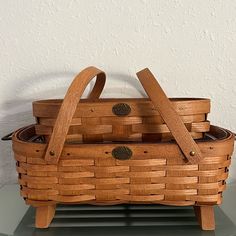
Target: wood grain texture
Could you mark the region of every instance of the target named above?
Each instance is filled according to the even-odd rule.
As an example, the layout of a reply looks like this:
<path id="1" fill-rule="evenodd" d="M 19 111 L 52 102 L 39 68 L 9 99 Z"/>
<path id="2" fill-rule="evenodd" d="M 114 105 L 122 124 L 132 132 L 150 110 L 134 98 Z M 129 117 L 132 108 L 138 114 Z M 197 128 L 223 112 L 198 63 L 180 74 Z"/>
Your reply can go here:
<path id="1" fill-rule="evenodd" d="M 173 107 L 171 103 L 164 92 L 155 78 L 148 68 L 138 72 L 137 75 L 145 90 L 148 95 L 152 101 L 154 106 L 159 112 L 175 139 L 183 153 L 190 163 L 197 163 L 199 162 L 204 158 L 199 148 L 194 141 L 185 126 L 178 114 Z M 193 155 L 190 154 L 193 153 Z"/>
<path id="2" fill-rule="evenodd" d="M 127 143 L 133 154 L 130 160 L 116 160 L 112 155 L 112 150 L 121 143 L 82 144 L 66 144 L 63 149 L 58 163 L 50 164 L 43 158 L 48 144 L 31 142 L 37 127 L 33 125 L 16 131 L 13 137 L 13 148 L 17 164 L 16 169 L 19 175 L 19 183 L 21 187 L 20 194 L 25 199 L 26 203 L 36 207 L 36 228 L 48 228 L 53 217 L 56 204 L 60 203 L 67 204 L 85 204 L 108 205 L 125 203 L 138 204 L 162 204 L 180 206 L 194 206 L 199 223 L 203 230 L 214 230 L 214 214 L 212 206 L 222 202 L 222 193 L 225 189 L 228 170 L 233 149 L 234 135 L 228 131 L 214 126 L 210 126 L 210 135 L 216 137 L 212 140 L 196 141 L 201 151 L 205 154 L 205 158 L 198 164 L 188 164 L 184 161 L 184 157 L 177 144 L 173 142 L 161 143 Z"/>
<path id="3" fill-rule="evenodd" d="M 151 116 L 160 116 L 160 113 L 154 108 L 152 103 L 149 98 L 119 98 L 115 99 L 105 98 L 90 100 L 92 99 L 81 99 L 77 106 L 75 111 L 74 118 L 87 117 L 101 117 L 105 119 L 107 117 L 116 117 L 113 113 L 111 108 L 118 103 L 125 103 L 129 105 L 132 111 L 126 117 L 136 117 L 142 116 L 146 117 Z M 210 112 L 210 100 L 201 98 L 169 98 L 171 102 L 173 107 L 180 116 L 184 116 L 201 115 L 206 114 Z M 62 104 L 63 100 L 59 99 L 53 99 L 49 100 L 41 100 L 33 102 L 33 116 L 40 118 L 51 118 L 53 119 L 57 118 L 60 108 Z"/>
<path id="4" fill-rule="evenodd" d="M 195 214 L 202 229 L 205 230 L 213 230 L 215 229 L 215 225 L 214 210 L 213 206 L 194 206 L 194 208 Z"/>
<path id="5" fill-rule="evenodd" d="M 48 227 L 52 220 L 55 214 L 55 210 L 56 206 L 54 203 L 54 205 L 40 206 L 36 208 L 36 212 L 35 225 L 36 228 L 48 228 Z"/>
<path id="6" fill-rule="evenodd" d="M 109 204 L 117 202 L 147 202 L 180 205 L 217 204 L 221 202 L 221 194 L 225 187 L 225 181 L 228 176 L 228 169 L 233 148 L 234 136 L 229 132 L 219 128 L 211 126 L 211 134 L 215 136 L 217 140 L 210 140 L 198 143 L 201 150 L 206 156 L 199 164 L 188 164 L 184 161 L 183 156 L 176 143 L 132 143 L 126 144 L 132 150 L 133 154 L 132 159 L 124 161 L 114 159 L 111 153 L 113 149 L 121 144 L 117 143 L 97 144 L 80 144 L 66 145 L 63 150 L 58 164 L 48 164 L 44 159 L 44 155 L 47 145 L 43 143 L 34 143 L 26 141 L 35 134 L 35 126 L 30 126 L 26 128 L 18 131 L 13 138 L 13 148 L 17 165 L 17 170 L 19 174 L 19 182 L 21 185 L 21 195 L 36 206 L 44 201 L 70 203 L 89 202 L 95 204 Z"/>
<path id="7" fill-rule="evenodd" d="M 86 87 L 91 80 L 97 75 L 97 81 L 101 80 L 102 84 L 105 79 L 105 73 L 98 69 L 94 67 L 88 67 L 79 73 L 73 81 L 68 90 L 65 96 L 64 100 L 62 104 L 51 135 L 47 150 L 46 149 L 45 160 L 49 163 L 57 163 L 61 153 L 64 144 L 66 139 L 66 136 L 78 103 Z M 98 96 L 98 91 L 96 91 L 90 96 Z"/>
<path id="8" fill-rule="evenodd" d="M 155 126 L 155 124 L 144 125 L 140 124 L 132 125 L 120 125 L 122 124 L 105 125 L 101 124 L 101 117 L 93 118 L 81 117 L 81 121 L 82 125 L 75 125 L 71 126 L 72 120 L 75 115 L 77 105 L 79 102 L 83 92 L 92 78 L 97 75 L 96 85 L 90 97 L 90 99 L 100 95 L 101 90 L 104 86 L 105 77 L 105 73 L 94 67 L 88 67 L 78 74 L 70 86 L 60 107 L 54 126 L 51 128 L 40 124 L 35 131 L 39 134 L 47 135 L 46 140 L 50 140 L 46 151 L 45 160 L 49 163 L 57 163 L 59 159 L 64 144 L 68 137 L 71 142 L 75 139 L 83 140 L 83 142 L 91 142 L 91 143 L 111 140 L 118 141 L 126 141 L 139 139 L 143 138 L 145 140 L 149 139 L 149 134 L 156 142 L 159 138 L 164 141 L 175 139 L 183 153 L 190 163 L 198 163 L 203 157 L 193 138 L 198 136 L 193 134 L 200 132 L 201 136 L 205 132 L 209 130 L 209 124 L 201 122 L 201 124 L 197 123 L 184 124 L 182 119 L 181 119 L 162 89 L 149 70 L 145 69 L 137 73 L 139 79 L 152 102 L 154 107 L 151 109 L 153 110 L 157 109 L 161 117 L 166 124 L 159 124 Z M 94 113 L 95 108 L 91 108 L 90 112 Z M 99 81 L 101 77 L 101 86 L 98 85 Z M 190 129 L 191 135 L 188 131 L 187 126 Z M 111 107 L 108 108 L 112 111 Z"/>
<path id="9" fill-rule="evenodd" d="M 76 110 L 71 122 L 66 138 L 66 143 L 73 143 L 77 142 L 91 143 L 111 141 L 141 141 L 145 142 L 150 141 L 170 141 L 174 138 L 158 112 L 153 109 L 153 105 L 150 100 L 139 98 L 141 99 L 95 99 L 97 100 L 82 99 L 77 106 Z M 210 101 L 206 99 L 177 99 L 171 99 L 171 101 L 173 106 L 181 117 L 193 139 L 198 139 L 202 138 L 205 132 L 209 131 L 209 121 L 206 121 L 206 117 L 210 110 Z M 55 115 L 58 113 L 62 100 L 45 100 L 33 102 L 34 115 L 36 116 L 38 124 L 35 132 L 39 135 L 44 135 L 46 140 L 49 141 L 56 121 Z M 128 104 L 131 108 L 130 114 L 124 117 L 119 117 L 112 113 L 112 107 L 119 103 L 123 103 Z M 96 133 L 98 129 L 101 133 Z"/>
<path id="10" fill-rule="evenodd" d="M 210 125 L 207 116 L 210 110 L 210 101 L 206 99 L 168 99 L 150 71 L 146 70 L 138 73 L 139 78 L 151 99 L 99 99 L 105 83 L 105 73 L 94 67 L 88 67 L 77 76 L 68 90 L 64 100 L 50 100 L 38 101 L 33 104 L 33 111 L 38 123 L 18 130 L 14 133 L 12 145 L 15 157 L 21 196 L 25 199 L 26 203 L 36 207 L 36 228 L 47 228 L 54 216 L 56 204 L 84 204 L 109 205 L 126 203 L 137 204 L 162 204 L 178 206 L 194 206 L 196 215 L 203 230 L 209 230 L 214 229 L 214 214 L 212 206 L 222 202 L 222 192 L 225 190 L 234 142 L 234 134 L 227 130 Z M 125 107 L 130 107 L 130 113 L 125 116 L 118 116 L 113 113 L 112 107 L 118 103 L 126 103 Z M 95 85 L 88 99 L 79 100 L 87 84 L 94 76 L 98 76 Z M 122 146 L 121 150 L 130 150 L 129 159 L 125 160 L 117 159 L 113 151 Z M 197 153 L 197 158 L 188 155 L 193 150 Z"/>

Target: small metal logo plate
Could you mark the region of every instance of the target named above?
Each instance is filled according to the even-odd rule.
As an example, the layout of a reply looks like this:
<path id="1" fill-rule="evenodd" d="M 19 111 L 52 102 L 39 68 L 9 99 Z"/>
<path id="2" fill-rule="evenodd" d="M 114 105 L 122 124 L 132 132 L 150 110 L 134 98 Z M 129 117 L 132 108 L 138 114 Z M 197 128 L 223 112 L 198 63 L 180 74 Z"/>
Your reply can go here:
<path id="1" fill-rule="evenodd" d="M 115 148 L 112 151 L 112 156 L 117 159 L 120 160 L 127 160 L 131 158 L 132 154 L 132 153 L 131 149 L 125 146 L 119 146 Z"/>
<path id="2" fill-rule="evenodd" d="M 115 115 L 120 116 L 124 116 L 128 115 L 131 111 L 131 109 L 129 105 L 125 103 L 119 103 L 117 104 L 112 107 L 112 111 Z"/>

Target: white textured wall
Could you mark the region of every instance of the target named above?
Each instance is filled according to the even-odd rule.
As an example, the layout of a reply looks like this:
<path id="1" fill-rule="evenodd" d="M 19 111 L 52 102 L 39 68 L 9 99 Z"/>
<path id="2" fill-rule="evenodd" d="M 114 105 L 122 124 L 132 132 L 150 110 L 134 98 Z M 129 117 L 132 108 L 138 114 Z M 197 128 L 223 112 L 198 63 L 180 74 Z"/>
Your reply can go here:
<path id="1" fill-rule="evenodd" d="M 210 117 L 211 122 L 230 129 L 236 131 L 236 29 L 236 1 L 230 0 L 215 1 L 201 0 L 163 1 L 119 0 L 115 1 L 103 0 L 98 1 L 86 0 L 77 1 L 53 0 L 0 0 L 0 132 L 1 136 L 17 128 L 32 122 L 31 105 L 32 100 L 47 98 L 62 97 L 73 76 L 83 68 L 89 65 L 95 65 L 108 73 L 108 82 L 104 96 L 141 96 L 134 87 L 140 88 L 135 76 L 135 72 L 145 67 L 149 67 L 157 76 L 169 96 L 184 96 L 207 97 L 212 98 L 212 109 Z M 1 142 L 0 177 L 0 185 L 16 181 L 15 165 L 12 154 L 10 144 Z M 236 164 L 232 164 L 231 178 L 236 178 Z"/>

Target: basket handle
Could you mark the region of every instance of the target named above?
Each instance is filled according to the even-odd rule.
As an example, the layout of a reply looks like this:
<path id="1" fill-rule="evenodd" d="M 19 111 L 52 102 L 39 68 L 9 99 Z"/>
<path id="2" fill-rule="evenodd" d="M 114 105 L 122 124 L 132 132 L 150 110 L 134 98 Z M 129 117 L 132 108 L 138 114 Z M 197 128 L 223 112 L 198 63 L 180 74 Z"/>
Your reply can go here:
<path id="1" fill-rule="evenodd" d="M 170 101 L 150 70 L 146 68 L 136 73 L 141 83 L 147 94 L 151 100 L 154 106 L 158 111 L 175 139 L 182 152 L 189 162 L 193 164 L 199 163 L 203 158 L 202 154 L 199 147 L 193 139 L 191 135 L 188 131 L 180 117 L 173 107 Z"/>
<path id="2" fill-rule="evenodd" d="M 91 80 L 96 76 L 97 76 L 96 82 L 94 87 L 88 98 L 92 99 L 94 98 L 98 98 L 101 93 L 105 83 L 106 77 L 105 73 L 99 69 L 95 67 L 91 66 L 86 68 L 79 73 L 75 78 L 68 89 L 63 101 L 60 109 L 54 126 L 53 131 L 48 144 L 45 155 L 45 159 L 48 163 L 53 164 L 57 163 L 61 154 L 65 141 L 68 130 L 74 114 L 78 103 L 85 89 Z"/>
<path id="3" fill-rule="evenodd" d="M 78 103 L 88 83 L 97 75 L 97 79 L 95 85 L 99 83 L 101 84 L 105 83 L 105 73 L 95 67 L 88 67 L 78 74 L 70 86 L 65 96 L 58 114 L 47 148 L 45 155 L 45 160 L 49 163 L 53 164 L 57 163 L 61 154 L 66 138 L 67 133 L 74 114 Z M 155 107 L 159 112 L 171 132 L 184 155 L 190 163 L 198 163 L 203 158 L 200 149 L 192 138 L 178 114 L 173 108 L 171 103 L 160 86 L 155 78 L 147 68 L 137 73 L 139 79 L 145 90 L 152 101 Z M 97 86 L 97 88 L 93 90 L 89 97 L 95 98 L 100 95 L 102 86 Z"/>
<path id="4" fill-rule="evenodd" d="M 87 99 L 92 99 L 90 100 L 99 99 L 100 96 L 104 88 L 106 80 L 106 78 L 107 77 L 103 76 L 104 77 L 101 76 L 97 77 L 96 81 L 92 89 L 92 90 L 87 97 Z M 92 67 L 89 67 L 86 69 L 90 68 Z"/>

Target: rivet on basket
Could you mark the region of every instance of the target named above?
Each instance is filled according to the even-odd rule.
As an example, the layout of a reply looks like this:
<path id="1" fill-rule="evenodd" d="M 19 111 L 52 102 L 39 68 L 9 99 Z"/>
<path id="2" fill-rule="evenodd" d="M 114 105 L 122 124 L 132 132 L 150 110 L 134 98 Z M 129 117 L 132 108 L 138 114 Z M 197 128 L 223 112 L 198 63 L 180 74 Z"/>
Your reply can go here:
<path id="1" fill-rule="evenodd" d="M 190 153 L 190 156 L 194 156 L 195 154 L 194 150 L 193 152 L 192 150 Z"/>
<path id="2" fill-rule="evenodd" d="M 50 156 L 54 156 L 55 154 L 55 152 L 53 151 L 51 151 L 49 152 Z"/>

